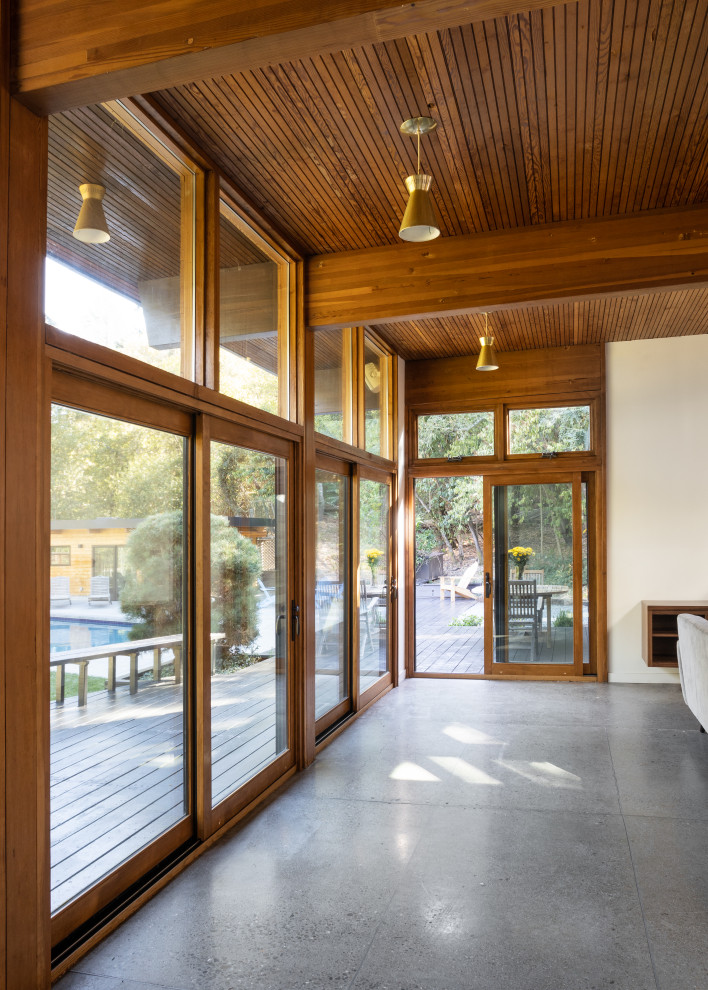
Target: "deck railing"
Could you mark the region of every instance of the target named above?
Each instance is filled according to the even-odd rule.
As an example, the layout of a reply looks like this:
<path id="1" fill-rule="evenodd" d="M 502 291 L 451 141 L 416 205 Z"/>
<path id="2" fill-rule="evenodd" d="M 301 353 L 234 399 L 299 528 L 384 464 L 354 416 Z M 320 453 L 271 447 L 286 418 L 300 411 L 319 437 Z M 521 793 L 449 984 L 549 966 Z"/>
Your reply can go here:
<path id="1" fill-rule="evenodd" d="M 169 663 L 173 665 L 174 684 L 181 683 L 182 655 L 184 639 L 182 634 L 131 641 L 81 649 L 64 651 L 50 655 L 50 667 L 56 667 L 56 683 L 55 696 L 57 704 L 63 703 L 65 698 L 65 669 L 67 665 L 79 666 L 78 689 L 78 704 L 81 708 L 87 704 L 88 690 L 88 667 L 93 660 L 108 660 L 107 690 L 114 693 L 118 682 L 116 678 L 116 661 L 118 657 L 129 657 L 129 673 L 128 682 L 131 694 L 137 693 L 140 673 L 149 668 L 140 669 L 139 658 L 142 654 L 152 653 L 153 682 L 161 681 L 163 667 Z M 213 674 L 215 667 L 215 648 L 217 643 L 225 638 L 223 633 L 211 633 L 211 668 Z M 171 660 L 164 660 L 164 654 L 170 650 L 172 654 Z"/>

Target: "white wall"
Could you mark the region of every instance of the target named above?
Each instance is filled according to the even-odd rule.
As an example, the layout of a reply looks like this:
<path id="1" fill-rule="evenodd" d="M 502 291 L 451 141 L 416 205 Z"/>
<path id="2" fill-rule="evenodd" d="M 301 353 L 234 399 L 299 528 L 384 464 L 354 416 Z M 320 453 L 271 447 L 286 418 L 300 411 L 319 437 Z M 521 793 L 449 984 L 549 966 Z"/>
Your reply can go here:
<path id="1" fill-rule="evenodd" d="M 609 679 L 615 681 L 677 682 L 676 671 L 646 667 L 641 656 L 641 603 L 642 599 L 708 600 L 708 454 L 706 441 L 708 422 L 708 334 L 690 337 L 613 343 L 606 346 L 607 394 L 608 599 Z"/>

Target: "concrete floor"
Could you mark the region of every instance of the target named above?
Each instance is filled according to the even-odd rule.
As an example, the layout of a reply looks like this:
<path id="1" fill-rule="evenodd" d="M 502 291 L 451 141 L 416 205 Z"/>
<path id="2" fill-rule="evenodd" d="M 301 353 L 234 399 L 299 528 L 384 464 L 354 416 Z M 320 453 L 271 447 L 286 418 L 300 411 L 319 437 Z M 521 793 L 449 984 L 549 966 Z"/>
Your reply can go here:
<path id="1" fill-rule="evenodd" d="M 325 990 L 704 990 L 708 985 L 708 745 L 675 686 L 469 682 L 421 679 L 408 681 L 369 710 L 258 816 L 214 847 L 83 960 L 57 985 L 62 990 L 193 990 Z"/>

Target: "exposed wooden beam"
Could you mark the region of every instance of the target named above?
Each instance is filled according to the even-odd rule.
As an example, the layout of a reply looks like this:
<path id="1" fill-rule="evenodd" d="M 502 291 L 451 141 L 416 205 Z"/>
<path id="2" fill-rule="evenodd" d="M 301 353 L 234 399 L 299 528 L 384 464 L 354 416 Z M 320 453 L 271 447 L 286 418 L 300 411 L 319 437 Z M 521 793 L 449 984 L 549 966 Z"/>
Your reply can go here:
<path id="1" fill-rule="evenodd" d="M 526 227 L 445 238 L 421 244 L 403 244 L 311 257 L 306 266 L 306 321 L 311 327 L 333 327 L 408 320 L 505 308 L 533 303 L 588 299 L 612 293 L 631 293 L 708 284 L 708 205 Z"/>
<path id="2" fill-rule="evenodd" d="M 125 96 L 167 88 L 176 85 L 430 31 L 502 17 L 523 11 L 562 5 L 570 0 L 430 0 L 401 4 L 400 0 L 320 0 L 316 3 L 295 3 L 289 0 L 174 0 L 169 4 L 155 0 L 102 0 L 99 17 L 87 16 L 86 6 L 73 0 L 19 0 L 15 90 L 25 104 L 38 113 L 48 113 Z"/>

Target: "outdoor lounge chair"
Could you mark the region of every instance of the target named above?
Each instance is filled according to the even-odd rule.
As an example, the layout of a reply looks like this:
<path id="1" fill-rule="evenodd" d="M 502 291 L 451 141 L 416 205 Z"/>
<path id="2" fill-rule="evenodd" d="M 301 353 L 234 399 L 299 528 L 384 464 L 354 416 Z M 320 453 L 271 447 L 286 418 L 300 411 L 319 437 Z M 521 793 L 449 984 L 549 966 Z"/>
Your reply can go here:
<path id="1" fill-rule="evenodd" d="M 50 606 L 59 605 L 71 605 L 70 586 L 70 578 L 65 576 L 50 577 Z"/>
<path id="2" fill-rule="evenodd" d="M 479 562 L 475 561 L 457 578 L 450 576 L 442 576 L 439 578 L 440 586 L 440 599 L 443 600 L 445 591 L 449 591 L 451 595 L 451 603 L 454 603 L 457 595 L 464 598 L 470 599 L 478 597 L 473 592 L 469 590 L 469 585 L 479 569 Z"/>
<path id="3" fill-rule="evenodd" d="M 110 588 L 110 578 L 107 576 L 95 576 L 90 579 L 90 593 L 88 597 L 88 603 L 89 605 L 95 602 L 111 603 Z"/>

